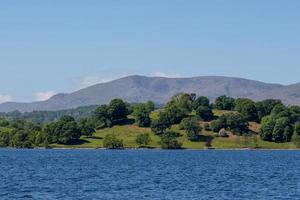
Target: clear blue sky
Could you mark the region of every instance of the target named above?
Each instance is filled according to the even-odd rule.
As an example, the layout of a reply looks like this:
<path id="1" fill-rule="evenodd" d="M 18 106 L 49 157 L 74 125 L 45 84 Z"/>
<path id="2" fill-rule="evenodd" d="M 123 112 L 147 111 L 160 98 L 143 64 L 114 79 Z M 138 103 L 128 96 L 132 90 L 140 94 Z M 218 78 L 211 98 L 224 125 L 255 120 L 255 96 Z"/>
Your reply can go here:
<path id="1" fill-rule="evenodd" d="M 300 0 L 294 0 L 141 0 L 53 0 L 49 1 L 31 0 L 22 1 L 16 0 L 2 0 L 0 6 L 0 100 L 28 101 L 45 98 L 56 92 L 69 92 L 93 83 L 109 80 L 131 74 L 172 76 L 184 76 L 217 75 L 241 77 L 269 82 L 273 82 L 286 84 L 300 82 Z"/>

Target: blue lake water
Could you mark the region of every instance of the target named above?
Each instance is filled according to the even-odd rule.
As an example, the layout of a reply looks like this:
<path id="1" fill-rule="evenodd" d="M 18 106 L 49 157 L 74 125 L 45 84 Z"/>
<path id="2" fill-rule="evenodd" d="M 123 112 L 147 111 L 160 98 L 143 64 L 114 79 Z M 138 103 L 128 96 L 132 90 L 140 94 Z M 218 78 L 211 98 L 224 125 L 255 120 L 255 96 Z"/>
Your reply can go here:
<path id="1" fill-rule="evenodd" d="M 114 199 L 118 200 L 127 199 L 168 199 L 172 200 L 177 199 L 181 200 L 188 199 L 258 199 L 300 199 L 300 151 L 171 151 L 153 150 L 127 151 L 93 150 L 14 150 L 0 149 L 0 199 L 39 199 L 43 200 L 50 199 L 108 199 Z"/>

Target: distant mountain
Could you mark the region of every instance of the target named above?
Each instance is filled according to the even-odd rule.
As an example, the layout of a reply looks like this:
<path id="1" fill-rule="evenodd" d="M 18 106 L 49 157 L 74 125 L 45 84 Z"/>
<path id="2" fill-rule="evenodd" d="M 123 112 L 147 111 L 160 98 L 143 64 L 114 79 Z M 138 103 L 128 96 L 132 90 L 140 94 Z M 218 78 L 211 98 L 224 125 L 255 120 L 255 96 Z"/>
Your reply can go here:
<path id="1" fill-rule="evenodd" d="M 49 111 L 67 109 L 85 106 L 108 103 L 112 98 L 121 98 L 129 102 L 144 102 L 150 100 L 160 104 L 165 102 L 173 95 L 179 92 L 195 93 L 198 95 L 208 96 L 212 100 L 221 95 L 227 95 L 233 97 L 246 97 L 255 100 L 261 100 L 269 98 L 280 99 L 287 104 L 293 104 L 300 105 L 300 83 L 286 86 L 278 84 L 272 84 L 239 78 L 224 77 L 216 76 L 208 76 L 188 78 L 170 78 L 156 77 L 134 76 L 130 76 L 105 83 L 98 84 L 69 94 L 58 94 L 46 101 L 27 103 L 21 103 L 11 102 L 0 104 L 0 112 L 8 112 L 16 110 L 23 112 L 27 112 L 37 110 L 45 110 Z"/>

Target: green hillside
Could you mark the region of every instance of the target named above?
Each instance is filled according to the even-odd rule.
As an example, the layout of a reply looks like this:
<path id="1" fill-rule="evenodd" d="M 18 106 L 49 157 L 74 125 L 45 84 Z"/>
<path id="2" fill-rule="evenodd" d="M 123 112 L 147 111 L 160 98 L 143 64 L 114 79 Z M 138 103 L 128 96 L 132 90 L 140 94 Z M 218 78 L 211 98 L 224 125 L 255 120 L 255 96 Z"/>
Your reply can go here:
<path id="1" fill-rule="evenodd" d="M 212 131 L 208 131 L 202 130 L 202 137 L 200 141 L 194 142 L 188 140 L 185 131 L 179 130 L 178 125 L 173 125 L 171 129 L 172 130 L 180 133 L 182 135 L 177 139 L 183 144 L 181 148 L 188 149 L 206 149 L 208 144 L 211 140 L 211 147 L 217 149 L 230 149 L 251 148 L 274 149 L 295 149 L 296 147 L 292 142 L 284 143 L 276 143 L 272 142 L 262 141 L 259 135 L 253 135 L 248 137 L 242 136 L 230 135 L 228 138 L 216 137 Z M 115 126 L 111 128 L 106 128 L 98 131 L 90 138 L 85 137 L 81 137 L 81 142 L 77 145 L 66 145 L 54 144 L 50 147 L 57 148 L 103 148 L 103 140 L 107 134 L 115 134 L 118 138 L 123 140 L 124 146 L 126 148 L 139 148 L 135 141 L 138 134 L 145 133 L 149 133 L 151 138 L 151 143 L 146 147 L 151 148 L 160 148 L 160 137 L 152 133 L 150 128 L 141 128 L 134 124 L 129 125 L 121 125 Z M 214 110 L 214 115 L 219 116 L 232 111 Z M 151 113 L 151 118 L 155 120 L 158 116 L 158 111 L 156 111 Z M 203 125 L 203 122 L 199 120 L 199 124 Z M 257 128 L 256 126 L 253 131 L 258 131 Z"/>

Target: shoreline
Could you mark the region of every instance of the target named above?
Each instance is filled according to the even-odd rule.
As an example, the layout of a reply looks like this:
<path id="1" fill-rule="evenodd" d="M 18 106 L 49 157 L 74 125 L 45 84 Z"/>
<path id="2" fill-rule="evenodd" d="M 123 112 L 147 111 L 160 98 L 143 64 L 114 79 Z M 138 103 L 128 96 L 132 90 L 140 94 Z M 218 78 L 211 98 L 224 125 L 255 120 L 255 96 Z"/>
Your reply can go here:
<path id="1" fill-rule="evenodd" d="M 12 150 L 101 150 L 110 150 L 129 151 L 158 151 L 156 150 L 165 151 L 300 151 L 300 149 L 298 148 L 276 149 L 260 148 L 221 148 L 209 149 L 205 148 L 201 149 L 172 149 L 152 148 L 126 148 L 118 149 L 98 148 L 86 148 L 68 147 L 64 147 L 44 148 L 40 147 L 36 148 L 20 148 L 4 147 L 0 147 L 0 151 L 1 149 Z"/>

